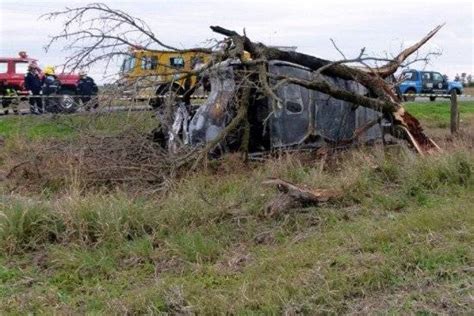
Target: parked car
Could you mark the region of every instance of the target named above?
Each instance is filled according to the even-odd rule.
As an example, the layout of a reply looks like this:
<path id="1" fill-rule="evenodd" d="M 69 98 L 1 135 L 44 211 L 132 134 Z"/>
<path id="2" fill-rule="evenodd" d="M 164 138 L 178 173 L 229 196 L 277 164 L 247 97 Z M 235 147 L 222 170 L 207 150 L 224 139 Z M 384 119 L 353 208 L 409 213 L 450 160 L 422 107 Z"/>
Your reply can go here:
<path id="1" fill-rule="evenodd" d="M 430 101 L 435 101 L 438 95 L 445 95 L 454 92 L 459 95 L 463 93 L 463 87 L 461 83 L 456 81 L 448 81 L 441 73 L 433 71 L 406 70 L 402 74 L 403 81 L 398 86 L 406 101 L 413 101 L 415 98 L 415 94 L 429 94 Z"/>

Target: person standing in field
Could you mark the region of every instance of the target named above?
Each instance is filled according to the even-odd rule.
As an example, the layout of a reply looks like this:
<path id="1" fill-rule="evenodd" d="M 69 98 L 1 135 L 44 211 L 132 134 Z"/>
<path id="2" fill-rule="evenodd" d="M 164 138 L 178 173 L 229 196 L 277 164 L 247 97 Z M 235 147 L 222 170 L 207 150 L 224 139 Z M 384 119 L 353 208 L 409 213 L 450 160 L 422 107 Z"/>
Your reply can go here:
<path id="1" fill-rule="evenodd" d="M 19 114 L 18 110 L 18 106 L 19 102 L 18 95 L 15 90 L 6 86 L 4 81 L 0 81 L 0 96 L 2 97 L 1 102 L 2 106 L 4 110 L 4 115 L 10 114 L 9 113 L 9 108 L 11 108 L 12 109 L 14 114 Z"/>
<path id="2" fill-rule="evenodd" d="M 40 76 L 38 67 L 35 64 L 31 63 L 28 66 L 28 70 L 26 76 L 25 74 L 25 79 L 24 83 L 25 89 L 29 91 L 30 97 L 29 96 L 30 112 L 33 114 L 39 114 L 43 113 L 43 108 L 42 99 L 40 95 L 42 87 L 42 82 Z"/>
<path id="3" fill-rule="evenodd" d="M 44 76 L 42 82 L 42 91 L 44 96 L 46 96 L 45 103 L 45 108 L 47 112 L 54 113 L 58 113 L 60 110 L 58 97 L 56 95 L 60 88 L 60 83 L 55 74 L 55 70 L 53 66 L 46 66 L 43 72 Z"/>
<path id="4" fill-rule="evenodd" d="M 96 84 L 92 78 L 87 75 L 86 71 L 83 70 L 79 72 L 80 78 L 78 82 L 77 90 L 80 97 L 83 105 L 88 112 L 91 108 L 96 109 L 98 106 L 97 93 L 98 95 L 98 88 Z"/>

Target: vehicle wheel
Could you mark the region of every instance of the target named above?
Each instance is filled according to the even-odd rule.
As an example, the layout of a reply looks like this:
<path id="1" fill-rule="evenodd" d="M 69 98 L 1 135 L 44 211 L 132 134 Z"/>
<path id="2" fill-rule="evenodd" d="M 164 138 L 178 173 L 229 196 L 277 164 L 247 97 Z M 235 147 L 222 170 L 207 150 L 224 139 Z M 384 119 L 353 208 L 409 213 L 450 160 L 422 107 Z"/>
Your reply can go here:
<path id="1" fill-rule="evenodd" d="M 410 102 L 415 101 L 415 91 L 411 90 L 410 90 L 408 91 L 407 91 L 405 96 L 404 97 L 404 101 Z"/>
<path id="2" fill-rule="evenodd" d="M 175 84 L 169 84 L 161 87 L 157 90 L 156 94 L 157 98 L 150 100 L 150 105 L 154 109 L 156 109 L 169 102 L 174 104 L 178 100 L 180 92 L 181 89 L 179 85 Z"/>
<path id="3" fill-rule="evenodd" d="M 45 112 L 50 113 L 59 113 L 61 112 L 61 108 L 60 103 L 61 96 L 55 93 L 51 93 L 53 94 L 49 94 L 45 95 L 44 106 L 44 108 Z"/>
<path id="4" fill-rule="evenodd" d="M 430 101 L 434 102 L 436 99 L 436 97 L 435 96 L 431 96 L 429 97 Z"/>
<path id="5" fill-rule="evenodd" d="M 452 93 L 456 93 L 458 96 L 460 93 L 457 89 L 453 89 L 449 91 L 449 95 L 452 95 Z"/>
<path id="6" fill-rule="evenodd" d="M 63 89 L 58 93 L 62 96 L 58 99 L 58 112 L 63 113 L 72 113 L 76 112 L 79 105 L 79 98 L 75 97 L 76 94 L 74 90 L 68 89 Z"/>

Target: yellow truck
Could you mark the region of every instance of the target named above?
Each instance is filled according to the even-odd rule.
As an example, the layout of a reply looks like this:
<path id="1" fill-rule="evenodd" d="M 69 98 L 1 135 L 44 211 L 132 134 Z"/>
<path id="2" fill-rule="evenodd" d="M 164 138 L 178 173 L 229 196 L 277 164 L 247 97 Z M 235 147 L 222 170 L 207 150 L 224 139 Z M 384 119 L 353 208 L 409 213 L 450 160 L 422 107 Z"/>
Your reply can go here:
<path id="1" fill-rule="evenodd" d="M 163 102 L 164 98 L 169 97 L 181 96 L 195 87 L 198 79 L 195 75 L 189 75 L 190 71 L 195 70 L 210 61 L 211 56 L 210 53 L 189 51 L 183 52 L 160 50 L 131 49 L 129 56 L 124 60 L 121 69 L 120 83 L 125 89 L 124 94 L 140 100 L 148 99 L 153 107 L 159 107 Z"/>

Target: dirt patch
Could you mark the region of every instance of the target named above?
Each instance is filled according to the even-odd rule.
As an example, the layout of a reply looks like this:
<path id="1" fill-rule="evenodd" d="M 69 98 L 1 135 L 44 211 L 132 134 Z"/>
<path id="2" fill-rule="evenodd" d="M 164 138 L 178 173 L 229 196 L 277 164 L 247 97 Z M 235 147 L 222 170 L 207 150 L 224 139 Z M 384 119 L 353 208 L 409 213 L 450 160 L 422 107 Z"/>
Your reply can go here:
<path id="1" fill-rule="evenodd" d="M 235 248 L 225 255 L 221 261 L 216 264 L 217 270 L 225 274 L 241 272 L 252 260 L 252 257 L 248 251 L 245 245 L 240 245 Z"/>
<path id="2" fill-rule="evenodd" d="M 464 90 L 464 94 L 467 95 L 472 95 L 470 96 L 474 95 L 474 87 L 465 87 Z"/>
<path id="3" fill-rule="evenodd" d="M 462 314 L 462 310 L 467 313 L 472 309 L 472 298 L 470 298 L 468 288 L 473 286 L 467 280 L 459 285 L 458 289 L 454 289 L 449 285 L 433 281 L 428 278 L 422 281 L 390 291 L 376 293 L 372 296 L 368 296 L 352 300 L 347 302 L 347 313 L 353 315 L 382 314 L 388 313 L 405 314 L 406 312 L 418 314 L 439 314 L 443 315 L 456 314 Z"/>
<path id="4" fill-rule="evenodd" d="M 154 271 L 155 278 L 160 278 L 161 274 L 164 273 L 171 272 L 169 273 L 179 274 L 184 273 L 188 263 L 176 257 L 171 258 L 167 259 L 162 259 L 155 262 L 155 273 Z"/>

